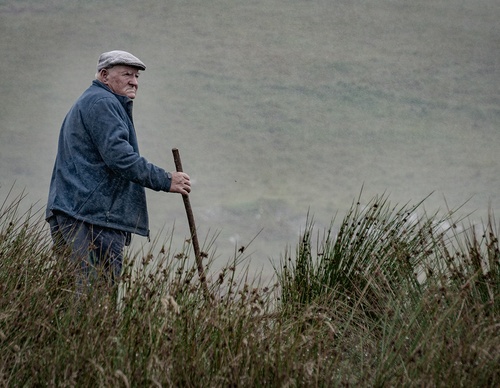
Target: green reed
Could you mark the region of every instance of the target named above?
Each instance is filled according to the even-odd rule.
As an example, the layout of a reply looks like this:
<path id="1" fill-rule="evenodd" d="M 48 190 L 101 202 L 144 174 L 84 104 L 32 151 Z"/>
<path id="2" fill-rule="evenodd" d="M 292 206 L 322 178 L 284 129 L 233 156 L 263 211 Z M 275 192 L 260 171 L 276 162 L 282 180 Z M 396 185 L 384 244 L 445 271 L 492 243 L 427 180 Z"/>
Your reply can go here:
<path id="1" fill-rule="evenodd" d="M 420 203 L 414 206 L 392 206 L 385 196 L 374 198 L 363 206 L 359 197 L 336 230 L 334 224 L 324 232 L 315 232 L 311 217 L 299 241 L 294 258 L 287 250 L 273 279 L 265 284 L 257 274 L 250 273 L 244 252 L 239 252 L 221 268 L 215 269 L 212 247 L 216 236 L 205 240 L 203 248 L 211 298 L 207 299 L 200 285 L 189 240 L 180 251 L 173 251 L 171 241 L 161 244 L 156 240 L 144 251 L 128 254 L 120 284 L 113 288 L 106 284 L 95 285 L 79 296 L 75 282 L 75 268 L 64 258 L 53 253 L 47 227 L 37 210 L 21 211 L 22 196 L 4 200 L 0 210 L 0 381 L 2 386 L 297 386 L 496 386 L 500 381 L 498 366 L 500 359 L 499 313 L 500 257 L 495 219 L 491 215 L 484 225 L 460 225 L 464 220 L 452 221 L 453 211 L 444 217 L 427 216 Z"/>

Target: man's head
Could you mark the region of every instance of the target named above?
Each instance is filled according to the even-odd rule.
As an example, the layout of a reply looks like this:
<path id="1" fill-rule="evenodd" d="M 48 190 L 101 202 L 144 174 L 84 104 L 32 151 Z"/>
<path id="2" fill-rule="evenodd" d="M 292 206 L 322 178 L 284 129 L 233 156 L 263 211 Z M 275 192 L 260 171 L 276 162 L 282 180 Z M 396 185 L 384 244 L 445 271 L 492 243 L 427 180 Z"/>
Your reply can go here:
<path id="1" fill-rule="evenodd" d="M 132 99 L 136 97 L 138 86 L 139 70 L 145 70 L 146 66 L 138 58 L 127 52 L 116 50 L 101 54 L 98 61 L 96 78 L 108 86 L 114 93 L 126 96 Z"/>

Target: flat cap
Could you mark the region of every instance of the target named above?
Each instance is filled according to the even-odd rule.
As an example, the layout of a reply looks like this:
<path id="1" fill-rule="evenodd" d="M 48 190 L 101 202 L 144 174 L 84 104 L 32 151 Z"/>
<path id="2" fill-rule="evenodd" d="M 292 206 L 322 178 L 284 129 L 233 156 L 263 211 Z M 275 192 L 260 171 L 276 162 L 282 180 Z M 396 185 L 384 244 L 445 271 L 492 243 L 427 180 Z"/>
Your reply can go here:
<path id="1" fill-rule="evenodd" d="M 103 69 L 111 67 L 117 65 L 126 65 L 138 68 L 145 71 L 146 67 L 145 64 L 135 56 L 125 51 L 115 50 L 107 52 L 101 54 L 98 60 L 97 67 L 97 72 Z"/>

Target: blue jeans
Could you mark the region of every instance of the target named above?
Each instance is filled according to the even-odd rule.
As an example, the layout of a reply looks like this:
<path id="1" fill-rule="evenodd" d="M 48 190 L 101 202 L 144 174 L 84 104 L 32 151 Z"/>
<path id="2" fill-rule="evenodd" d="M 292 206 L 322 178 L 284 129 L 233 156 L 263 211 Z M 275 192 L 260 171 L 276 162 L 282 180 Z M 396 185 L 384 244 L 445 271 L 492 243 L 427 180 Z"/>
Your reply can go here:
<path id="1" fill-rule="evenodd" d="M 105 280 L 111 284 L 115 284 L 118 280 L 122 270 L 124 246 L 130 244 L 130 234 L 119 230 L 101 227 L 77 220 L 62 213 L 58 213 L 51 217 L 48 221 L 50 225 L 51 234 L 56 252 L 67 252 L 72 262 L 79 266 L 82 272 L 78 275 L 79 283 L 90 285 L 96 280 Z"/>

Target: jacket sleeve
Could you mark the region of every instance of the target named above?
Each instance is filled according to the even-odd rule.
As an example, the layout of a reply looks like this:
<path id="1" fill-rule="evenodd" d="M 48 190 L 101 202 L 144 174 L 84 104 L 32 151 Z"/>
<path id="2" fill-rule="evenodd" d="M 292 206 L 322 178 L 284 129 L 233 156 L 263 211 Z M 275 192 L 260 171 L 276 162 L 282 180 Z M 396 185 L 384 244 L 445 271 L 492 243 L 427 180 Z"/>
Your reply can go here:
<path id="1" fill-rule="evenodd" d="M 89 109 L 86 120 L 88 124 L 86 127 L 105 165 L 122 178 L 156 191 L 170 191 L 171 181 L 164 169 L 150 163 L 139 154 L 135 132 L 132 122 L 124 112 L 124 108 L 116 101 L 111 98 L 100 98 Z"/>

